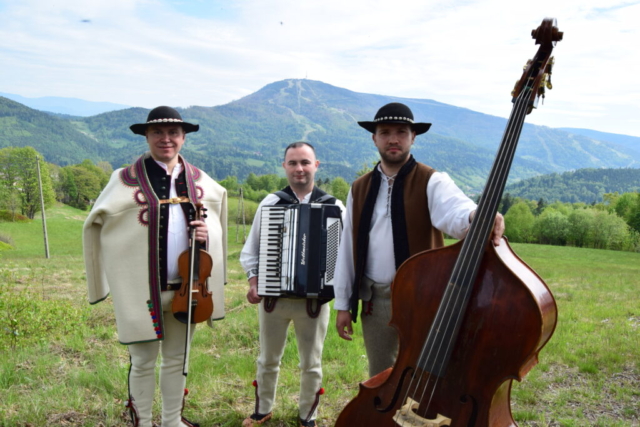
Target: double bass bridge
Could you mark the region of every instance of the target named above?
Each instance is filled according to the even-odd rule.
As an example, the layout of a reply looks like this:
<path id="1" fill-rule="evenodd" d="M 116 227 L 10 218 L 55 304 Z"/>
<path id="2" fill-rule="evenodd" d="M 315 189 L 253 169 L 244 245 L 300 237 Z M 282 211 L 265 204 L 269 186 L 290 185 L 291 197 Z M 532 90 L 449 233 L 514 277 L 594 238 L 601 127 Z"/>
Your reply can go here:
<path id="1" fill-rule="evenodd" d="M 451 419 L 440 414 L 434 419 L 429 420 L 418 415 L 415 411 L 419 408 L 419 403 L 411 398 L 407 398 L 407 402 L 397 411 L 393 419 L 398 426 L 407 427 L 435 427 L 450 426 L 452 421 Z"/>

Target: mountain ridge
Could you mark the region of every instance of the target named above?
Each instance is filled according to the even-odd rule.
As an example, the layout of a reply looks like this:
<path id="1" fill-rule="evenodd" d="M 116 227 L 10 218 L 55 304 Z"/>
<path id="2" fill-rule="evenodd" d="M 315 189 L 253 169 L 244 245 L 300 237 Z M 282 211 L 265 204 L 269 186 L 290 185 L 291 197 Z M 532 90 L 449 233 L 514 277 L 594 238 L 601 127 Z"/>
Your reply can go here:
<path id="1" fill-rule="evenodd" d="M 412 151 L 417 159 L 451 175 L 466 192 L 474 194 L 482 190 L 506 124 L 508 120 L 427 99 L 418 99 L 359 93 L 318 81 L 303 79 L 288 79 L 268 84 L 259 90 L 242 98 L 220 106 L 178 108 L 185 120 L 200 124 L 200 131 L 189 135 L 183 151 L 188 160 L 219 180 L 233 174 L 242 180 L 251 172 L 256 174 L 281 173 L 282 154 L 286 145 L 297 140 L 306 140 L 315 146 L 322 164 L 318 178 L 341 176 L 349 182 L 356 177 L 356 172 L 378 158 L 369 133 L 357 125 L 358 120 L 371 120 L 380 106 L 390 102 L 403 102 L 412 109 L 416 120 L 434 123 L 430 131 L 418 137 Z M 510 175 L 510 183 L 542 174 L 556 173 L 588 167 L 601 168 L 640 167 L 640 154 L 623 144 L 599 140 L 581 134 L 525 123 Z M 67 163 L 78 163 L 84 159 L 75 160 L 85 151 L 92 161 L 107 160 L 115 167 L 131 162 L 145 150 L 146 144 L 144 139 L 131 133 L 128 125 L 145 121 L 149 109 L 134 107 L 86 117 L 57 118 L 72 125 L 88 146 L 68 157 Z M 0 121 L 11 115 L 0 102 Z M 0 128 L 0 146 L 6 146 L 8 139 Z M 35 149 L 48 151 L 46 145 L 41 143 Z M 28 126 L 23 120 L 22 125 L 13 124 L 23 130 Z M 64 164 L 63 155 L 57 155 L 60 164 Z"/>
<path id="2" fill-rule="evenodd" d="M 5 93 L 0 92 L 0 96 L 13 100 L 31 108 L 52 113 L 73 116 L 85 117 L 115 110 L 130 108 L 128 105 L 106 102 L 89 101 L 77 98 L 65 97 L 57 97 L 51 96 L 31 98 L 15 94 Z"/>

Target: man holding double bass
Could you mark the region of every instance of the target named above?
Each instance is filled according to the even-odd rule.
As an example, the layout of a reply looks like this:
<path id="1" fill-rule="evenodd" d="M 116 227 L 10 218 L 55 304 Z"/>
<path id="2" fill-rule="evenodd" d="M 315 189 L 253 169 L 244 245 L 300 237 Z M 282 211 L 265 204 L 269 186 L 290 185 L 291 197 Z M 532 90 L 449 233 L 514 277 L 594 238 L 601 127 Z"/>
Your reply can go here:
<path id="1" fill-rule="evenodd" d="M 409 257 L 419 252 L 444 245 L 443 232 L 459 239 L 464 238 L 475 213 L 476 205 L 459 189 L 448 175 L 416 161 L 410 153 L 417 135 L 427 132 L 432 124 L 414 122 L 412 111 L 403 103 L 390 103 L 380 108 L 372 121 L 357 122 L 360 126 L 370 132 L 381 159 L 374 169 L 354 182 L 347 199 L 347 213 L 336 268 L 335 299 L 334 308 L 338 310 L 336 326 L 341 339 L 350 340 L 353 333 L 352 324 L 357 319 L 359 300 L 362 300 L 362 326 L 371 377 L 394 365 L 398 349 L 398 333 L 389 324 L 391 317 L 391 283 L 399 266 Z M 498 214 L 495 222 L 493 240 L 497 246 L 504 231 L 504 219 Z"/>
<path id="2" fill-rule="evenodd" d="M 93 207 L 84 225 L 83 238 L 89 300 L 93 305 L 112 295 L 119 341 L 128 346 L 130 357 L 128 406 L 134 426 L 152 427 L 152 409 L 155 386 L 155 369 L 158 353 L 163 354 L 160 369 L 160 386 L 162 397 L 162 427 L 183 427 L 198 426 L 182 417 L 185 394 L 185 363 L 188 325 L 190 330 L 189 343 L 195 327 L 178 321 L 171 310 L 174 296 L 180 287 L 190 285 L 178 267 L 178 257 L 190 246 L 189 226 L 196 228 L 192 237 L 206 245 L 213 262 L 207 286 L 213 300 L 213 311 L 207 322 L 224 317 L 223 286 L 226 280 L 226 244 L 227 191 L 202 171 L 188 163 L 179 153 L 185 142 L 187 133 L 198 131 L 199 125 L 183 121 L 178 111 L 163 105 L 151 110 L 145 123 L 134 124 L 129 128 L 136 134 L 144 136 L 150 149 L 132 165 L 115 171 Z M 206 219 L 192 220 L 196 205 L 206 208 Z"/>

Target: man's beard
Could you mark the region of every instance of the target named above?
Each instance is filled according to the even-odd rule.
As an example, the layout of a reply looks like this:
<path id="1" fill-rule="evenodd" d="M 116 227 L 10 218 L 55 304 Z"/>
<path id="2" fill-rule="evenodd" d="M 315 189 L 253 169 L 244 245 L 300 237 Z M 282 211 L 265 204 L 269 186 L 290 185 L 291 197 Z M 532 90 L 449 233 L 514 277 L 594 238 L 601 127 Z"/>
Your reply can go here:
<path id="1" fill-rule="evenodd" d="M 392 165 L 400 164 L 404 164 L 408 159 L 410 155 L 410 152 L 408 151 L 399 156 L 392 156 L 388 155 L 386 151 L 379 150 L 380 157 L 381 157 L 385 164 L 386 163 Z"/>

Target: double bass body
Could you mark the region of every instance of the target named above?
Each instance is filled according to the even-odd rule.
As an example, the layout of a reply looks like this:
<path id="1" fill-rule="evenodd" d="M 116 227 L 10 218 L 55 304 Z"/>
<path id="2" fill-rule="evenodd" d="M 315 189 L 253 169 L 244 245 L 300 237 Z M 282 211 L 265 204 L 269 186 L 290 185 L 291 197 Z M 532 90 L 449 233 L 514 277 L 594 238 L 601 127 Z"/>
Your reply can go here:
<path id="1" fill-rule="evenodd" d="M 458 426 L 499 427 L 516 425 L 511 415 L 509 397 L 512 379 L 521 380 L 537 362 L 538 353 L 552 335 L 558 317 L 555 302 L 545 283 L 512 250 L 504 239 L 499 247 L 494 247 L 492 243 L 487 244 L 466 312 L 462 315 L 462 326 L 455 342 L 447 368 L 441 378 L 422 370 L 417 365 L 438 306 L 444 295 L 451 272 L 460 252 L 461 243 L 421 253 L 410 258 L 398 269 L 392 288 L 392 325 L 398 330 L 400 343 L 398 357 L 394 366 L 362 384 L 358 396 L 348 404 L 338 418 L 336 426 L 405 426 L 409 427 Z"/>

